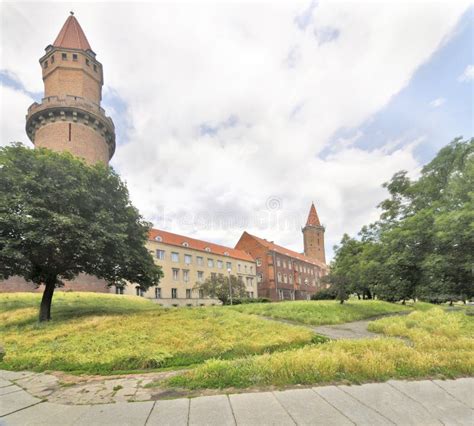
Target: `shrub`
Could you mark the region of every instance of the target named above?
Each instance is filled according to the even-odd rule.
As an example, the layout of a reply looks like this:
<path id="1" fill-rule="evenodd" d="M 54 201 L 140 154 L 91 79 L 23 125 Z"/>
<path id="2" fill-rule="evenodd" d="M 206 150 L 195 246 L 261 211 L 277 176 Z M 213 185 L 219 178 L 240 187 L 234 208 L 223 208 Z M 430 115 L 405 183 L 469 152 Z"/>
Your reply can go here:
<path id="1" fill-rule="evenodd" d="M 311 300 L 335 300 L 337 295 L 337 292 L 331 287 L 329 287 L 329 288 L 321 290 L 311 296 Z"/>

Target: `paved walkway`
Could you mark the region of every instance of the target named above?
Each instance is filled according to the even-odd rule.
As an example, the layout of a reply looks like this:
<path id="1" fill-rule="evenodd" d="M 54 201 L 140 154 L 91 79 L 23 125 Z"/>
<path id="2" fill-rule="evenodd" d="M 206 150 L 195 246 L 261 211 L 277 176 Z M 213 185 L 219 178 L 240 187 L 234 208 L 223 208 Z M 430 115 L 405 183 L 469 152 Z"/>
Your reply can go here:
<path id="1" fill-rule="evenodd" d="M 355 386 L 329 386 L 280 391 L 207 396 L 192 398 L 138 402 L 120 402 L 104 404 L 65 405 L 47 401 L 33 396 L 17 384 L 20 379 L 14 379 L 16 373 L 0 371 L 0 423 L 0 425 L 46 425 L 50 426 L 57 425 L 207 425 L 247 425 L 251 426 L 278 425 L 462 425 L 474 425 L 474 378 L 440 381 L 391 381 L 384 383 Z"/>
<path id="2" fill-rule="evenodd" d="M 313 327 L 313 330 L 317 333 L 336 340 L 341 339 L 361 339 L 374 338 L 381 337 L 381 335 L 376 333 L 370 332 L 368 329 L 368 324 L 374 320 L 372 319 L 368 320 L 363 320 L 340 324 Z"/>

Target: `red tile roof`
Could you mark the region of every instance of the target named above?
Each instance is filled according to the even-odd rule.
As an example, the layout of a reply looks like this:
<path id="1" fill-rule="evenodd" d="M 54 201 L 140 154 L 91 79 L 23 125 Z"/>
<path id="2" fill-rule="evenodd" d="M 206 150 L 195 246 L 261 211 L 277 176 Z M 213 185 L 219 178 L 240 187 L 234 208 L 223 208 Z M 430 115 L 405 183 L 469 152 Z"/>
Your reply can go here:
<path id="1" fill-rule="evenodd" d="M 161 243 L 183 247 L 183 243 L 188 243 L 188 248 L 196 250 L 230 257 L 231 258 L 254 262 L 253 257 L 245 251 L 216 244 L 180 235 L 157 229 L 151 229 L 149 233 L 149 241 L 156 241 L 156 237 L 161 237 Z M 208 247 L 210 251 L 206 250 Z"/>
<path id="2" fill-rule="evenodd" d="M 92 50 L 90 45 L 79 23 L 75 17 L 71 14 L 67 19 L 62 28 L 59 34 L 53 44 L 54 47 L 87 50 Z"/>
<path id="3" fill-rule="evenodd" d="M 307 221 L 306 226 L 310 225 L 311 226 L 321 226 L 321 225 L 315 206 L 313 202 L 312 204 L 309 213 Z"/>
<path id="4" fill-rule="evenodd" d="M 280 254 L 295 258 L 301 261 L 315 265 L 323 268 L 327 268 L 327 265 L 317 260 L 308 257 L 303 254 L 299 253 L 278 245 L 274 243 L 250 234 L 246 232 L 244 232 L 259 243 L 268 249 L 276 252 Z"/>

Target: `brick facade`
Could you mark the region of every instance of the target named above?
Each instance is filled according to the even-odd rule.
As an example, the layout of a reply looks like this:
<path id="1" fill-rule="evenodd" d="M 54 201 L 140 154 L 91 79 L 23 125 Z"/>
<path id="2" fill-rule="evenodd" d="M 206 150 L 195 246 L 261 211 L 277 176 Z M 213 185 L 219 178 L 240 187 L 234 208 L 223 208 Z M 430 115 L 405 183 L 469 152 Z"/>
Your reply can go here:
<path id="1" fill-rule="evenodd" d="M 269 241 L 244 232 L 235 247 L 248 253 L 256 260 L 257 270 L 258 293 L 260 297 L 268 298 L 273 301 L 284 300 L 308 300 L 310 296 L 324 287 L 320 280 L 329 270 L 325 263 L 324 242 L 324 229 L 319 223 L 315 209 L 312 204 L 307 224 L 303 230 L 305 250 L 305 254 L 300 254 Z"/>
<path id="2" fill-rule="evenodd" d="M 86 292 L 109 293 L 110 290 L 106 282 L 90 275 L 80 274 L 75 280 L 69 281 L 65 281 L 64 286 L 56 289 L 60 291 L 75 291 Z M 44 290 L 43 286 L 37 287 L 33 283 L 25 281 L 23 278 L 15 276 L 1 282 L 0 283 L 0 293 L 25 292 L 37 292 L 42 293 Z"/>
<path id="3" fill-rule="evenodd" d="M 40 60 L 44 85 L 44 97 L 40 103 L 35 103 L 30 106 L 26 119 L 26 129 L 28 136 L 36 147 L 42 147 L 57 151 L 67 151 L 91 164 L 99 162 L 107 164 L 115 152 L 115 129 L 112 121 L 100 106 L 103 81 L 103 67 L 97 60 L 76 18 L 70 15 L 53 45 L 47 46 L 45 54 Z"/>

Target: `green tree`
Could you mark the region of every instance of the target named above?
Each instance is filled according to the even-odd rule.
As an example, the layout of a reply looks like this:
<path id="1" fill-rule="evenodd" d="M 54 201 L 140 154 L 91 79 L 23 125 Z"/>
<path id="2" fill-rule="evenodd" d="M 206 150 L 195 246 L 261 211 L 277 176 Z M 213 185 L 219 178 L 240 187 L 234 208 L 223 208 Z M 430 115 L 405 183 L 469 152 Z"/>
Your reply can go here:
<path id="1" fill-rule="evenodd" d="M 234 298 L 245 298 L 247 295 L 245 285 L 242 279 L 232 275 L 228 276 L 220 275 L 212 275 L 202 282 L 197 282 L 194 288 L 202 293 L 205 297 L 217 298 L 225 305 L 230 303 L 231 297 Z"/>
<path id="2" fill-rule="evenodd" d="M 91 167 L 67 153 L 56 153 L 46 149 L 29 149 L 19 144 L 0 148 L 0 278 L 5 279 L 16 274 L 38 285 L 45 285 L 40 308 L 39 321 L 51 320 L 51 304 L 55 288 L 63 285 L 63 280 L 71 280 L 81 273 L 93 275 L 105 280 L 110 284 L 122 284 L 126 281 L 136 283 L 145 288 L 156 285 L 162 275 L 161 269 L 155 265 L 151 256 L 145 246 L 149 226 L 131 204 L 126 186 L 112 169 L 101 164 Z"/>
<path id="3" fill-rule="evenodd" d="M 360 242 L 349 238 L 343 239 L 341 247 L 336 253 L 333 272 L 345 277 L 351 289 L 356 279 L 358 288 L 368 287 L 381 298 L 392 301 L 420 298 L 433 301 L 464 300 L 474 296 L 474 139 L 464 140 L 457 138 L 439 152 L 433 160 L 422 169 L 419 179 L 413 181 L 409 179 L 406 172 L 400 171 L 384 186 L 389 191 L 390 197 L 379 205 L 382 210 L 379 221 L 363 228 L 359 234 Z"/>

